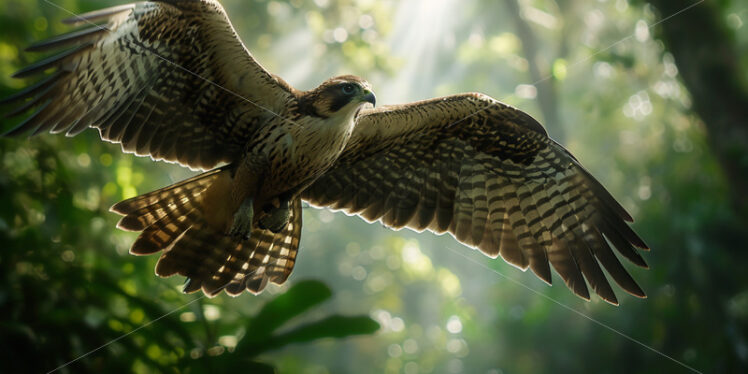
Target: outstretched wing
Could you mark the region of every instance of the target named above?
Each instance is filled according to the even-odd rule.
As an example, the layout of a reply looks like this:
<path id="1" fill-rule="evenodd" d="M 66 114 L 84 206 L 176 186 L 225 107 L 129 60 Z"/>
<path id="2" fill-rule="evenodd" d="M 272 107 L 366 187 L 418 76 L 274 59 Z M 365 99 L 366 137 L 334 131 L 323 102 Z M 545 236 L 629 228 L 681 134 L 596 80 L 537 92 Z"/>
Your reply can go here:
<path id="1" fill-rule="evenodd" d="M 551 283 L 551 265 L 577 295 L 589 300 L 589 293 L 585 281 L 606 301 L 616 304 L 617 299 L 600 266 L 626 291 L 636 296 L 645 297 L 644 293 L 623 267 L 604 238 L 608 239 L 622 255 L 638 265 L 647 266 L 634 247 L 648 248 L 627 224 L 632 219 L 608 192 L 578 162 L 567 150 L 549 138 L 542 126 L 527 114 L 481 94 L 464 94 L 398 106 L 385 107 L 364 112 L 359 118 L 350 142 L 335 166 L 305 191 L 302 196 L 309 203 L 359 215 L 370 221 L 378 220 L 395 229 L 406 227 L 419 231 L 448 232 L 464 244 L 477 248 L 490 257 L 500 256 L 522 270 L 529 268 L 547 283 Z"/>
<path id="2" fill-rule="evenodd" d="M 194 168 L 209 169 L 218 163 L 234 161 L 258 125 L 281 112 L 295 97 L 295 90 L 267 71 L 255 61 L 236 34 L 221 5 L 215 0 L 164 0 L 118 6 L 73 17 L 65 22 L 85 26 L 79 30 L 32 45 L 28 51 L 46 51 L 69 47 L 66 51 L 35 63 L 15 73 L 14 77 L 23 78 L 54 69 L 53 73 L 35 84 L 3 100 L 18 106 L 6 115 L 19 116 L 34 113 L 6 134 L 64 132 L 70 137 L 89 127 L 98 128 L 102 139 L 121 144 L 124 151 L 182 164 Z"/>

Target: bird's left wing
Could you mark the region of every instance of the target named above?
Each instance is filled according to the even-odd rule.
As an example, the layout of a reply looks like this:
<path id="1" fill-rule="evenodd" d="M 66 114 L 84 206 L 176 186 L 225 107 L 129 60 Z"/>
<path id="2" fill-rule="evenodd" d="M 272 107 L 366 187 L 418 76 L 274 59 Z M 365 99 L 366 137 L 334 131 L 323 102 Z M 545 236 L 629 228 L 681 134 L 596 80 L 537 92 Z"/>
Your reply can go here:
<path id="1" fill-rule="evenodd" d="M 542 279 L 551 284 L 551 265 L 577 295 L 589 300 L 589 293 L 585 281 L 605 300 L 615 304 L 617 299 L 600 266 L 627 292 L 640 297 L 646 295 L 623 267 L 604 238 L 608 239 L 624 257 L 643 267 L 645 263 L 634 247 L 648 248 L 627 224 L 632 219 L 602 185 L 593 178 L 568 151 L 548 137 L 542 126 L 526 113 L 481 94 L 463 94 L 404 105 L 367 110 L 359 118 L 351 140 L 336 164 L 301 195 L 308 203 L 359 215 L 370 221 L 378 220 L 395 229 L 406 227 L 419 231 L 448 232 L 460 241 L 494 258 L 499 256 L 523 270 L 529 268 Z"/>
<path id="2" fill-rule="evenodd" d="M 61 131 L 72 136 L 91 126 L 98 129 L 103 140 L 122 144 L 123 151 L 182 164 L 193 168 L 210 169 L 218 163 L 234 161 L 258 127 L 293 103 L 295 91 L 283 81 L 266 71 L 251 55 L 237 36 L 223 8 L 216 0 L 159 0 L 123 5 L 83 14 L 69 19 L 67 23 L 82 25 L 81 29 L 32 45 L 28 51 L 44 52 L 68 48 L 63 52 L 37 62 L 17 72 L 14 76 L 22 78 L 53 70 L 47 77 L 0 102 L 17 106 L 5 116 L 31 114 L 7 135 Z"/>

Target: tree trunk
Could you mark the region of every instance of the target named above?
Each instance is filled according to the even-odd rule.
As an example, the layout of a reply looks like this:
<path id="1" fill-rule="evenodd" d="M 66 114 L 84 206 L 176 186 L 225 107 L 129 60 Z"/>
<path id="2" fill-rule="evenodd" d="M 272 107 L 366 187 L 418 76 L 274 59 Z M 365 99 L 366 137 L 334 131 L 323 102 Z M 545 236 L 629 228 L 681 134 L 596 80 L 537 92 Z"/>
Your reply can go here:
<path id="1" fill-rule="evenodd" d="M 732 35 L 721 22 L 719 8 L 712 2 L 704 2 L 684 11 L 689 3 L 673 0 L 649 0 L 660 12 L 660 16 L 664 21 L 657 26 L 658 34 L 673 55 L 683 81 L 692 97 L 694 111 L 700 116 L 706 126 L 710 144 L 722 166 L 731 188 L 731 198 L 737 214 L 748 223 L 748 95 L 739 65 L 740 61 Z"/>
<path id="2" fill-rule="evenodd" d="M 544 124 L 549 133 L 553 138 L 561 143 L 565 142 L 565 135 L 561 123 L 555 91 L 554 77 L 550 74 L 550 70 L 542 73 L 538 63 L 538 58 L 537 54 L 538 46 L 537 40 L 530 26 L 521 16 L 520 5 L 517 0 L 506 0 L 507 6 L 512 13 L 516 24 L 517 35 L 521 42 L 524 54 L 528 62 L 528 68 L 532 82 L 537 90 L 537 101 L 543 115 Z"/>

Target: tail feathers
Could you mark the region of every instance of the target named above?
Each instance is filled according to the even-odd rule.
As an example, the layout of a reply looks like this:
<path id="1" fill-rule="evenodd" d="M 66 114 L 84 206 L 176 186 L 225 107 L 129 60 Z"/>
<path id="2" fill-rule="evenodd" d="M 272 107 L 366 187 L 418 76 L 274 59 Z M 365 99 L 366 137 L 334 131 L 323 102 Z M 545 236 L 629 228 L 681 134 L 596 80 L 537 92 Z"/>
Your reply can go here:
<path id="1" fill-rule="evenodd" d="M 199 213 L 194 210 L 196 209 L 192 209 L 184 212 L 173 211 L 179 215 L 173 215 L 166 216 L 146 227 L 141 234 L 133 244 L 129 253 L 136 255 L 149 255 L 160 251 L 168 247 L 186 231 L 192 227 L 196 221 L 200 219 Z"/>
<path id="2" fill-rule="evenodd" d="M 239 295 L 246 289 L 253 293 L 260 293 L 269 281 L 280 285 L 286 280 L 294 266 L 301 232 L 301 200 L 297 199 L 293 201 L 288 225 L 280 232 L 276 234 L 268 230 L 254 229 L 249 240 L 238 241 L 215 229 L 205 221 L 200 203 L 201 195 L 217 178 L 222 169 L 216 169 L 168 187 L 118 203 L 111 210 L 125 216 L 117 226 L 123 229 L 142 232 L 129 251 L 136 255 L 146 255 L 163 251 L 156 267 L 156 274 L 165 278 L 176 274 L 188 277 L 183 292 L 194 292 L 202 289 L 207 296 L 214 296 L 224 289 L 231 295 Z"/>
<path id="3" fill-rule="evenodd" d="M 117 224 L 118 228 L 129 231 L 141 231 L 155 222 L 167 216 L 179 216 L 194 209 L 201 193 L 211 185 L 218 177 L 220 172 L 224 171 L 227 167 L 222 167 L 196 176 L 183 181 L 155 191 L 119 202 L 110 208 L 110 211 L 126 216 Z"/>
<path id="4" fill-rule="evenodd" d="M 301 228 L 301 202 L 298 198 L 292 203 L 291 216 L 289 223 L 284 230 L 276 234 L 268 230 L 254 229 L 247 241 L 236 241 L 230 237 L 218 232 L 203 222 L 197 221 L 187 230 L 162 254 L 156 267 L 156 274 L 165 277 L 177 274 L 188 277 L 183 291 L 188 293 L 202 290 L 207 296 L 213 296 L 225 289 L 228 294 L 235 296 L 241 294 L 245 289 L 256 294 L 261 292 L 269 281 L 280 285 L 287 279 L 293 268 L 300 238 Z"/>

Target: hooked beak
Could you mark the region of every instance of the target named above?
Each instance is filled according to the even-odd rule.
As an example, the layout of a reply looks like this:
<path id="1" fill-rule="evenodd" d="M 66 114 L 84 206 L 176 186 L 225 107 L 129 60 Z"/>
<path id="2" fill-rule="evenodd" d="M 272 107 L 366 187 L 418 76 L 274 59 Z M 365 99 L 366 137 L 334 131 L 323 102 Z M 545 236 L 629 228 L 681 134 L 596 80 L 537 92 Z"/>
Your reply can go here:
<path id="1" fill-rule="evenodd" d="M 369 91 L 370 90 L 365 90 L 364 92 L 364 96 L 360 99 L 364 102 L 368 102 L 372 104 L 372 106 L 375 106 L 376 102 L 376 98 L 373 92 Z"/>

